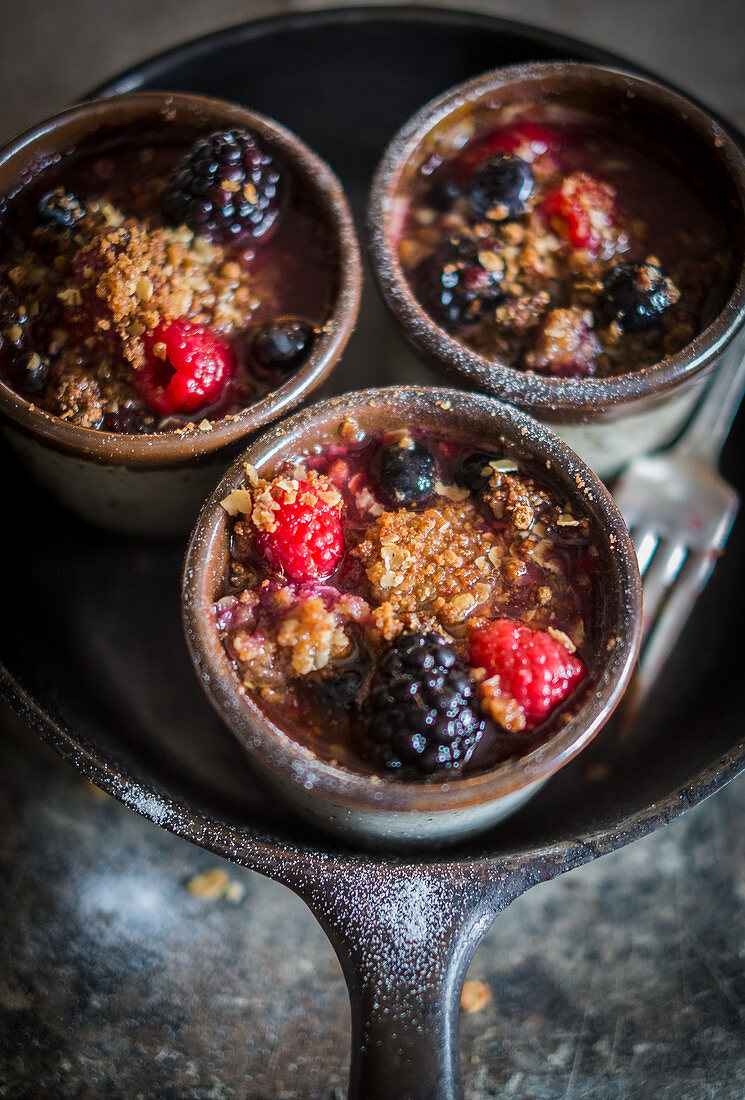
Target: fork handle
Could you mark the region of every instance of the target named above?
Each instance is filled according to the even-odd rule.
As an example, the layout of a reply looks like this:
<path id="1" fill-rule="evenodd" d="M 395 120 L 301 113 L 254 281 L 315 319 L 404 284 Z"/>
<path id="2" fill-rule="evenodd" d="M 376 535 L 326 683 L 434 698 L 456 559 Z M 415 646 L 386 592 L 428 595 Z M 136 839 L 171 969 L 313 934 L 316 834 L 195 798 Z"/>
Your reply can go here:
<path id="1" fill-rule="evenodd" d="M 675 448 L 678 453 L 716 463 L 745 391 L 745 347 L 740 340 L 729 353 L 712 380 L 692 418 Z"/>

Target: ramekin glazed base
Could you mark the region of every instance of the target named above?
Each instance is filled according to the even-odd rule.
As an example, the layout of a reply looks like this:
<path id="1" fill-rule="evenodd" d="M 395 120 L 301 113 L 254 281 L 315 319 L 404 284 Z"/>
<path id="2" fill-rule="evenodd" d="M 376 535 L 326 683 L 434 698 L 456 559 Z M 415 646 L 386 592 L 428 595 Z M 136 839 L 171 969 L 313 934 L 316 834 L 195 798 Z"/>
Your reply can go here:
<path id="1" fill-rule="evenodd" d="M 445 388 L 389 387 L 342 395 L 305 409 L 253 441 L 222 478 L 204 506 L 190 540 L 183 573 L 183 613 L 187 643 L 201 683 L 214 707 L 248 752 L 260 776 L 299 813 L 340 836 L 373 845 L 404 846 L 451 842 L 482 830 L 513 811 L 594 738 L 613 712 L 631 675 L 639 644 L 641 591 L 635 555 L 626 527 L 607 490 L 585 464 L 560 440 L 530 416 L 492 399 Z M 343 422 L 351 421 L 366 434 L 412 424 L 513 457 L 538 471 L 569 502 L 590 516 L 593 539 L 599 551 L 598 575 L 602 593 L 602 620 L 595 666 L 582 688 L 571 720 L 542 745 L 523 758 L 506 762 L 489 771 L 441 782 L 412 782 L 374 775 L 323 760 L 276 725 L 245 690 L 217 632 L 212 605 L 223 593 L 228 557 L 229 520 L 220 502 L 243 481 L 245 461 L 268 475 L 284 460 L 293 461 L 316 446 L 339 441 Z"/>

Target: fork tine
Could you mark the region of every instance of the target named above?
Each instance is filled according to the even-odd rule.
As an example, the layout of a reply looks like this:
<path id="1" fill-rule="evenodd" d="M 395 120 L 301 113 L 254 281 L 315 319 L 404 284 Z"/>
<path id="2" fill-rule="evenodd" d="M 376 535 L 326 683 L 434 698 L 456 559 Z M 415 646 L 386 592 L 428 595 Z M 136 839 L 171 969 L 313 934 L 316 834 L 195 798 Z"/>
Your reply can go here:
<path id="1" fill-rule="evenodd" d="M 637 557 L 640 573 L 644 575 L 654 555 L 659 543 L 659 535 L 650 527 L 642 527 L 630 530 Z"/>
<path id="2" fill-rule="evenodd" d="M 688 552 L 687 546 L 679 542 L 669 544 L 661 540 L 644 574 L 643 597 L 643 618 L 642 635 L 644 639 L 657 618 L 659 610 L 668 591 L 675 581 L 682 567 Z"/>
<path id="3" fill-rule="evenodd" d="M 631 709 L 636 713 L 644 701 L 648 692 L 666 661 L 689 614 L 700 592 L 706 584 L 716 561 L 716 554 L 711 552 L 701 553 L 689 552 L 674 586 L 669 590 L 667 599 L 661 612 L 655 621 L 650 621 L 648 633 L 644 642 L 630 700 Z M 645 583 L 645 605 L 647 596 Z"/>

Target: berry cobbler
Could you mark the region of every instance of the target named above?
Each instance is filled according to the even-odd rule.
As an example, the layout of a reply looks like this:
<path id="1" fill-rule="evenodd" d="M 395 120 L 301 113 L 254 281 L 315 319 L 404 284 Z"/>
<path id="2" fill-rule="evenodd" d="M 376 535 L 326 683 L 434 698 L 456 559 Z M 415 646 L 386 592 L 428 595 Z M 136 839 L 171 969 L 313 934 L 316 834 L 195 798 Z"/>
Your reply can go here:
<path id="1" fill-rule="evenodd" d="M 679 165 L 645 146 L 643 138 L 566 108 L 513 105 L 500 109 L 477 108 L 466 140 L 452 142 L 448 154 L 436 146 L 425 157 L 411 181 L 398 239 L 399 258 L 412 291 L 437 325 L 486 358 L 529 372 L 563 379 L 616 375 L 654 364 L 686 346 L 717 315 L 731 262 L 724 223 L 699 190 L 696 165 Z"/>
<path id="2" fill-rule="evenodd" d="M 590 537 L 590 519 L 549 486 L 544 476 L 503 454 L 407 424 L 366 436 L 352 420 L 343 423 L 338 443 L 327 444 L 264 477 L 247 463 L 243 483 L 221 502 L 230 519 L 230 563 L 223 593 L 214 606 L 214 623 L 241 685 L 275 723 L 321 758 L 380 775 L 423 780 L 485 770 L 506 759 L 523 756 L 544 742 L 577 712 L 597 651 L 598 552 Z"/>
<path id="3" fill-rule="evenodd" d="M 0 377 L 26 400 L 78 427 L 125 433 L 159 432 L 236 414 L 278 385 L 304 362 L 329 314 L 334 297 L 338 261 L 332 233 L 318 202 L 283 158 L 260 137 L 243 127 L 200 133 L 175 123 L 158 129 L 145 127 L 134 142 L 130 130 L 88 143 L 42 167 L 1 211 L 0 282 Z"/>

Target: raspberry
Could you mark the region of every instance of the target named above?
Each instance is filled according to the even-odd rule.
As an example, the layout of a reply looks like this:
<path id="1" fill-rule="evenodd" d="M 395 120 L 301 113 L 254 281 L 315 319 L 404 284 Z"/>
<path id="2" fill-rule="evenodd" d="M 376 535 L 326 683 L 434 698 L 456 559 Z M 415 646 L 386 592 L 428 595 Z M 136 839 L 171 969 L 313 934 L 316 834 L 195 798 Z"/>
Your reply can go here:
<path id="1" fill-rule="evenodd" d="M 145 365 L 135 372 L 135 385 L 140 396 L 150 409 L 162 415 L 191 412 L 217 399 L 236 369 L 235 355 L 230 345 L 204 326 L 182 320 L 161 323 L 143 338 L 146 356 Z"/>
<path id="2" fill-rule="evenodd" d="M 259 520 L 260 528 L 256 539 L 259 548 L 270 565 L 290 579 L 296 581 L 324 579 L 332 574 L 342 558 L 344 550 L 344 539 L 340 515 L 341 498 L 335 488 L 324 478 L 318 477 L 313 482 L 283 478 L 276 478 L 257 498 L 253 513 L 254 521 Z"/>
<path id="3" fill-rule="evenodd" d="M 500 694 L 517 703 L 526 718 L 524 729 L 529 732 L 546 719 L 550 712 L 573 692 L 586 673 L 583 662 L 548 632 L 534 629 L 514 620 L 498 619 L 472 632 L 470 636 L 470 655 L 472 666 L 485 669 L 489 678 L 498 677 Z"/>
<path id="4" fill-rule="evenodd" d="M 483 732 L 484 724 L 471 707 L 473 681 L 452 648 L 434 633 L 407 633 L 399 637 L 381 656 L 363 712 L 365 723 L 363 732 L 367 753 L 373 761 L 400 775 L 424 775 L 459 768 L 467 761 Z"/>
<path id="5" fill-rule="evenodd" d="M 616 192 L 612 186 L 596 179 L 584 172 L 578 172 L 566 177 L 560 186 L 548 193 L 541 204 L 541 208 L 550 225 L 558 235 L 566 239 L 574 248 L 583 249 L 593 253 L 597 252 L 607 231 L 614 227 L 616 215 Z"/>
<path id="6" fill-rule="evenodd" d="M 559 147 L 558 136 L 539 124 L 528 122 L 520 122 L 492 131 L 468 145 L 464 158 L 464 166 L 468 171 L 472 171 L 496 154 L 505 153 L 515 154 L 528 164 L 557 151 Z"/>
<path id="7" fill-rule="evenodd" d="M 210 135 L 197 141 L 173 174 L 163 195 L 162 208 L 166 220 L 176 225 L 185 224 L 195 232 L 210 239 L 224 243 L 264 237 L 275 222 L 279 211 L 279 174 L 270 154 L 248 130 L 235 129 Z"/>

